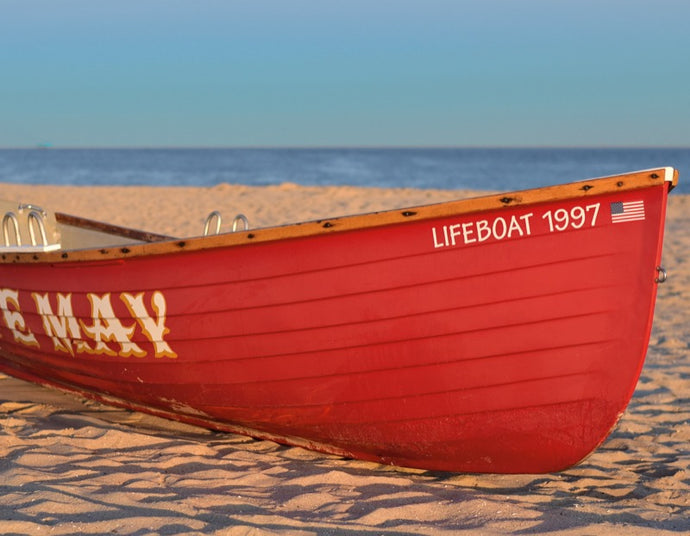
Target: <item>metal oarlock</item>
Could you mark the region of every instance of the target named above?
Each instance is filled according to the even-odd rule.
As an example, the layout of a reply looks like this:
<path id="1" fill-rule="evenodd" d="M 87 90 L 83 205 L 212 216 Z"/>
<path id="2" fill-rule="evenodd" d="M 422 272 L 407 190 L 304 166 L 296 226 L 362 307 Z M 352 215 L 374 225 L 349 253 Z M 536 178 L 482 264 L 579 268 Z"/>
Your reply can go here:
<path id="1" fill-rule="evenodd" d="M 222 218 L 219 211 L 212 211 L 206 219 L 204 227 L 204 236 L 208 236 L 209 234 L 219 234 L 221 228 Z M 237 214 L 233 220 L 232 225 L 232 231 L 235 232 L 242 226 L 242 230 L 249 230 L 249 219 L 243 214 Z M 211 233 L 211 225 L 215 220 L 215 232 Z"/>
<path id="2" fill-rule="evenodd" d="M 43 213 L 33 209 L 28 213 L 28 225 L 32 246 L 36 246 L 38 245 L 36 237 L 35 227 L 37 227 L 41 238 L 41 245 L 46 246 L 48 243 Z"/>
<path id="3" fill-rule="evenodd" d="M 212 211 L 207 217 L 205 222 L 204 229 L 204 236 L 208 236 L 211 224 L 215 219 L 216 225 L 214 234 L 219 234 L 221 225 L 222 219 L 220 212 L 216 211 Z"/>
<path id="4" fill-rule="evenodd" d="M 239 214 L 233 219 L 232 229 L 233 233 L 237 231 L 240 224 L 241 224 L 243 228 L 242 230 L 249 230 L 249 222 L 247 217 L 243 214 Z"/>
<path id="5" fill-rule="evenodd" d="M 14 232 L 14 235 L 17 247 L 21 247 L 21 237 L 18 220 L 15 214 L 10 211 L 5 214 L 2 221 L 2 227 L 5 247 L 11 246 L 9 232 L 11 228 Z M 10 228 L 10 222 L 13 225 Z"/>

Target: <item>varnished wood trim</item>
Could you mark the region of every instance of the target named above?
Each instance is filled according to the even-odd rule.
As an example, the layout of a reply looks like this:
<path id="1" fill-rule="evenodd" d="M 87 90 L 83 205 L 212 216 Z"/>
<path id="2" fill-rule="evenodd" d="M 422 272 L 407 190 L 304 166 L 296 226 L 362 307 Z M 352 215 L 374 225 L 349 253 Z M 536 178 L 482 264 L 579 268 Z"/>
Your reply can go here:
<path id="1" fill-rule="evenodd" d="M 677 182 L 679 173 L 671 168 L 660 168 L 644 171 L 541 188 L 422 206 L 389 210 L 381 212 L 312 221 L 276 227 L 263 228 L 181 240 L 142 231 L 126 230 L 132 239 L 146 241 L 125 246 L 39 253 L 17 253 L 0 259 L 3 263 L 32 263 L 41 262 L 48 263 L 93 261 L 116 258 L 128 258 L 147 255 L 161 255 L 188 251 L 245 245 L 393 225 L 414 221 L 421 221 L 493 210 L 580 198 L 657 186 L 662 187 L 668 181 L 671 189 Z M 58 220 L 79 225 L 90 225 L 99 230 L 122 235 L 124 228 L 60 214 Z M 670 173 L 672 180 L 668 179 Z"/>

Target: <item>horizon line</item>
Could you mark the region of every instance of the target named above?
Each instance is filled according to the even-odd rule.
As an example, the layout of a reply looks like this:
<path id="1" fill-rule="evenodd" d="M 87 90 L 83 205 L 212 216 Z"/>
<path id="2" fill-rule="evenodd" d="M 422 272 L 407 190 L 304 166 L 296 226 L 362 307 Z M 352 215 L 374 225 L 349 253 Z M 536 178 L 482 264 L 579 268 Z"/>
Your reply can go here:
<path id="1" fill-rule="evenodd" d="M 562 150 L 573 149 L 603 150 L 610 149 L 670 149 L 683 150 L 690 149 L 690 145 L 643 145 L 637 144 L 625 145 L 621 144 L 603 145 L 507 145 L 500 144 L 492 145 L 392 145 L 292 145 L 139 145 L 96 145 L 92 146 L 37 144 L 25 146 L 0 146 L 0 150 L 35 150 L 39 151 L 62 150 L 398 150 L 467 149 L 476 150 L 513 149 L 518 150 L 541 149 L 558 149 Z"/>

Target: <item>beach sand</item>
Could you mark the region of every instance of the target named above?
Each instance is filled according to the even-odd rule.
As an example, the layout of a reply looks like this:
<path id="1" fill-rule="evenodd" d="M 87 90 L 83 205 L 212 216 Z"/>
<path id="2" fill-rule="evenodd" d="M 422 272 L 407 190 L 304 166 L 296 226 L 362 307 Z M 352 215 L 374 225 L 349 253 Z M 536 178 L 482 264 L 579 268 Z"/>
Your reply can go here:
<path id="1" fill-rule="evenodd" d="M 670 277 L 659 289 L 654 328 L 645 367 L 628 410 L 605 443 L 577 467 L 552 475 L 467 475 L 400 469 L 334 457 L 229 434 L 222 434 L 109 407 L 0 375 L 0 534 L 115 534 L 330 535 L 557 534 L 561 535 L 674 534 L 690 531 L 690 285 L 690 196 L 670 195 L 663 263 Z M 468 192 L 369 189 L 349 187 L 301 187 L 293 184 L 259 187 L 222 184 L 211 188 L 95 187 L 32 186 L 1 184 L 1 198 L 33 203 L 65 212 L 175 236 L 199 235 L 207 214 L 216 208 L 224 214 L 224 230 L 236 213 L 245 213 L 253 227 L 442 201 L 472 195 Z"/>

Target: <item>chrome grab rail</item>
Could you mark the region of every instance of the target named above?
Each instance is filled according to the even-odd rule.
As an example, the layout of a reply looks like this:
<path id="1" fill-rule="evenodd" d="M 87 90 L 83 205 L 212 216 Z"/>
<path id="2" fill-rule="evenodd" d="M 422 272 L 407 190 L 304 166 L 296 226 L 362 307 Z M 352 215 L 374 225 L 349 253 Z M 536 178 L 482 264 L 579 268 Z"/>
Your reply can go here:
<path id="1" fill-rule="evenodd" d="M 238 225 L 241 222 L 243 226 L 243 230 L 248 230 L 249 228 L 249 222 L 247 217 L 243 214 L 238 214 L 233 220 L 232 229 L 233 233 L 237 231 Z"/>
<path id="2" fill-rule="evenodd" d="M 212 211 L 207 217 L 205 222 L 204 229 L 204 236 L 209 236 L 209 230 L 211 223 L 215 219 L 216 221 L 216 225 L 214 234 L 219 234 L 221 225 L 222 219 L 220 212 L 216 211 Z"/>
<path id="3" fill-rule="evenodd" d="M 27 220 L 32 246 L 37 246 L 35 231 L 31 221 L 35 222 L 40 234 L 41 240 L 41 245 L 47 246 L 48 244 L 44 219 L 44 214 L 35 209 L 32 209 L 27 216 Z"/>
<path id="4" fill-rule="evenodd" d="M 52 251 L 60 248 L 59 242 L 51 243 L 48 238 L 47 225 L 47 220 L 48 216 L 47 212 L 40 207 L 30 204 L 19 204 L 17 207 L 17 212 L 10 210 L 6 212 L 2 220 L 2 231 L 4 243 L 0 244 L 0 248 L 12 250 L 29 250 Z M 23 245 L 22 232 L 18 216 L 22 216 L 25 210 L 29 210 L 26 216 L 26 227 L 24 237 L 26 240 L 26 231 L 28 230 L 30 244 Z M 12 241 L 12 233 L 14 233 L 14 241 Z"/>
<path id="5" fill-rule="evenodd" d="M 214 210 L 206 217 L 203 236 L 206 236 L 210 235 L 211 225 L 215 220 L 215 230 L 212 234 L 220 234 L 222 219 L 220 212 Z M 242 224 L 242 230 L 249 230 L 249 219 L 243 214 L 237 214 L 233 220 L 232 225 L 232 232 L 236 232 Z"/>
<path id="6" fill-rule="evenodd" d="M 21 237 L 18 220 L 14 212 L 9 211 L 5 213 L 2 223 L 4 242 L 5 247 L 11 247 L 9 234 L 10 226 L 10 220 L 12 223 L 15 236 L 16 246 L 21 247 Z"/>

